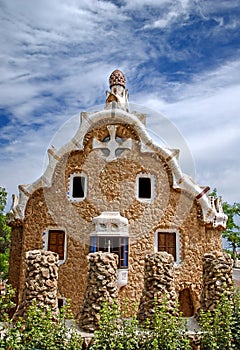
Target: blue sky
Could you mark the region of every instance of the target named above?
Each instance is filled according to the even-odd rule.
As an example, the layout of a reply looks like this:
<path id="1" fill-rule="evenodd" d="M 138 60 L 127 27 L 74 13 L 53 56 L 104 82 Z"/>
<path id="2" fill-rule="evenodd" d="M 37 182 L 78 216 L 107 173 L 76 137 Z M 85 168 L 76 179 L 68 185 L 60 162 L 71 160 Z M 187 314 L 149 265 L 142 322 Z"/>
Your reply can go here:
<path id="1" fill-rule="evenodd" d="M 116 1 L 78 0 L 0 0 L 0 42 L 1 46 L 0 85 L 0 186 L 5 186 L 10 196 L 18 192 L 17 185 L 34 182 L 42 173 L 47 149 L 56 139 L 57 134 L 62 140 L 75 132 L 77 114 L 105 102 L 105 92 L 108 88 L 108 77 L 114 69 L 119 68 L 125 73 L 131 102 L 151 109 L 157 112 L 149 121 L 148 127 L 158 133 L 161 138 L 165 139 L 157 114 L 161 113 L 176 128 L 191 151 L 195 167 L 195 179 L 199 184 L 217 188 L 223 199 L 231 203 L 240 201 L 240 162 L 239 158 L 240 142 L 240 30 L 240 0 L 120 0 Z M 171 146 L 181 148 L 181 142 L 173 137 Z"/>

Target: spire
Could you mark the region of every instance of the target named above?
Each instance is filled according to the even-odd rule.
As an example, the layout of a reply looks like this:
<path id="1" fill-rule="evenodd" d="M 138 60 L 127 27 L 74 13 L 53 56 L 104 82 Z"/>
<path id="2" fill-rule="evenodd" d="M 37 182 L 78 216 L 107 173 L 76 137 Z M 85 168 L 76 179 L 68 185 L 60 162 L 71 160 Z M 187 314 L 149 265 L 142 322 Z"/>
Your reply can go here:
<path id="1" fill-rule="evenodd" d="M 126 79 L 124 75 L 120 70 L 117 69 L 115 70 L 111 73 L 109 80 L 110 88 L 111 90 L 112 86 L 117 85 L 123 86 L 125 88 L 126 83 Z"/>
<path id="2" fill-rule="evenodd" d="M 106 92 L 106 109 L 112 109 L 116 108 L 126 110 L 127 112 L 129 111 L 128 96 L 128 90 L 125 89 L 126 81 L 126 79 L 124 75 L 120 70 L 116 69 L 111 74 L 109 78 L 110 89 L 111 90 Z"/>

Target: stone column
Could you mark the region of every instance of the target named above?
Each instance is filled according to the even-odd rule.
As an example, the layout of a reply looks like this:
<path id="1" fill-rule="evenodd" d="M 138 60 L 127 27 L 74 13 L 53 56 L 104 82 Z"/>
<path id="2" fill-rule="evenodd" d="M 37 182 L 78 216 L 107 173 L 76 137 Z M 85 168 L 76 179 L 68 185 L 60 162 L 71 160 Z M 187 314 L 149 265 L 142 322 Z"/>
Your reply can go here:
<path id="1" fill-rule="evenodd" d="M 114 301 L 116 301 L 118 296 L 117 279 L 117 271 L 118 255 L 110 253 L 96 252 L 98 253 L 90 253 L 88 256 L 89 268 L 87 280 L 87 285 L 84 300 L 83 306 L 78 318 L 79 322 L 78 322 L 81 329 L 87 332 L 91 332 L 95 331 L 98 327 L 99 313 L 102 307 L 103 302 L 107 302 L 110 304 Z"/>
<path id="2" fill-rule="evenodd" d="M 224 292 L 230 299 L 233 293 L 232 268 L 232 260 L 230 255 L 224 252 L 218 251 L 211 251 L 213 252 L 206 253 L 203 258 L 203 284 L 200 303 L 202 311 L 213 310 L 215 306 L 217 301 L 220 301 Z"/>
<path id="3" fill-rule="evenodd" d="M 35 302 L 39 307 L 44 308 L 50 307 L 54 311 L 52 312 L 57 312 L 58 308 L 57 296 L 58 276 L 58 254 L 49 251 L 39 250 L 34 250 L 26 252 L 26 265 L 25 286 L 24 286 L 22 302 L 19 308 L 16 313 L 15 317 L 23 315 L 26 312 L 27 308 Z"/>
<path id="4" fill-rule="evenodd" d="M 144 287 L 143 289 L 138 312 L 138 321 L 143 322 L 148 318 L 150 319 L 154 313 L 154 303 L 156 307 L 161 306 L 163 302 L 163 298 L 167 297 L 167 307 L 169 312 L 174 312 L 175 310 L 177 295 L 175 291 L 174 282 L 174 259 L 172 255 L 165 252 L 157 252 L 157 253 L 146 255 L 145 260 L 145 266 Z"/>

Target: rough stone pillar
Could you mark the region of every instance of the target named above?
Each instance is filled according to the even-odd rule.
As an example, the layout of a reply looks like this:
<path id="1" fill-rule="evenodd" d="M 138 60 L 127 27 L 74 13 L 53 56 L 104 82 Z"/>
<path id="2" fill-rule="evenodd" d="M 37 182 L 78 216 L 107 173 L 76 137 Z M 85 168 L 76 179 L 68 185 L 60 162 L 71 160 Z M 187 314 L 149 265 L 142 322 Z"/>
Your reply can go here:
<path id="1" fill-rule="evenodd" d="M 23 315 L 29 306 L 35 302 L 39 307 L 43 308 L 52 307 L 53 312 L 57 312 L 58 308 L 57 297 L 58 275 L 58 254 L 48 251 L 38 250 L 27 251 L 25 264 L 26 264 L 25 286 L 24 287 L 23 294 L 22 303 L 17 311 L 15 316 L 19 316 Z"/>
<path id="2" fill-rule="evenodd" d="M 90 253 L 88 256 L 89 268 L 87 280 L 87 285 L 84 300 L 83 306 L 78 318 L 81 329 L 87 332 L 91 332 L 95 331 L 98 327 L 99 313 L 102 307 L 102 302 L 107 302 L 110 304 L 114 301 L 116 301 L 118 296 L 117 279 L 117 273 L 118 255 L 110 253 L 96 252 L 98 253 Z"/>
<path id="3" fill-rule="evenodd" d="M 225 293 L 230 299 L 233 293 L 232 268 L 232 260 L 230 255 L 224 252 L 218 251 L 211 251 L 213 252 L 206 253 L 203 258 L 203 284 L 200 303 L 202 311 L 213 310 L 215 306 L 217 301 L 221 300 L 223 293 Z"/>
<path id="4" fill-rule="evenodd" d="M 156 252 L 158 253 L 146 255 L 145 260 L 145 266 L 144 287 L 143 289 L 138 312 L 138 320 L 143 323 L 148 317 L 149 319 L 153 316 L 154 310 L 153 311 L 154 303 L 157 307 L 162 305 L 163 298 L 167 297 L 167 307 L 170 313 L 175 311 L 177 295 L 175 291 L 174 282 L 174 259 L 172 255 L 165 252 Z"/>

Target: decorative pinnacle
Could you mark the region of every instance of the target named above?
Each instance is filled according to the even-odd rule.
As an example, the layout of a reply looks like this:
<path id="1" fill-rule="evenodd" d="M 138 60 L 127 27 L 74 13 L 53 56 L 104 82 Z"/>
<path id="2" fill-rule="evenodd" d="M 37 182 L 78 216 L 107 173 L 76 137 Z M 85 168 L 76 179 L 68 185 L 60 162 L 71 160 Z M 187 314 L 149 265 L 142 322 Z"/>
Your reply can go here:
<path id="1" fill-rule="evenodd" d="M 110 90 L 112 86 L 117 85 L 123 86 L 125 88 L 126 83 L 126 79 L 124 75 L 121 71 L 117 69 L 118 70 L 114 70 L 111 74 L 109 80 L 110 86 Z"/>

